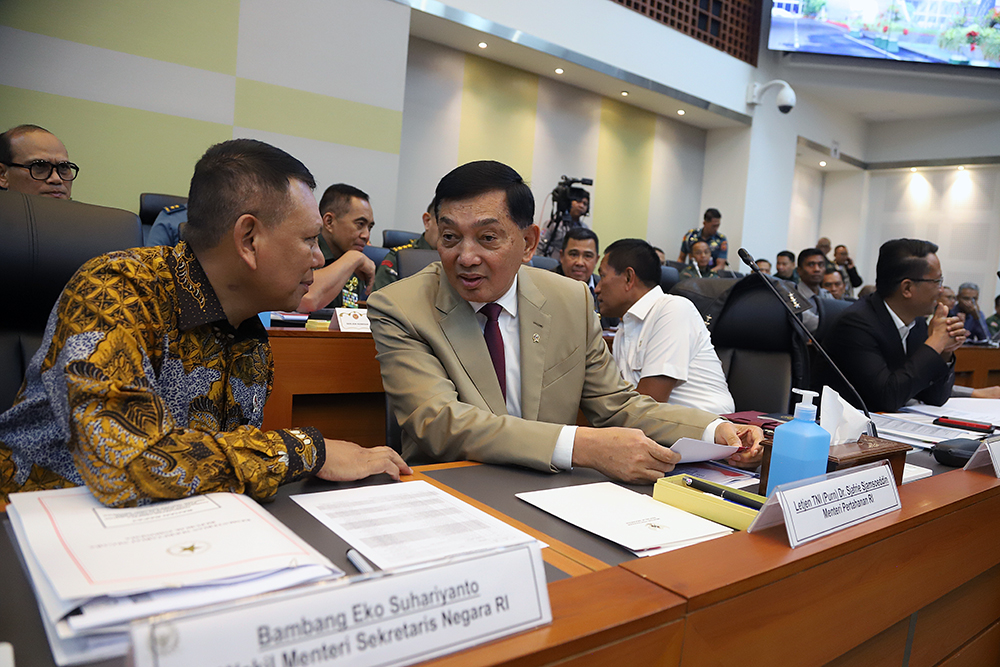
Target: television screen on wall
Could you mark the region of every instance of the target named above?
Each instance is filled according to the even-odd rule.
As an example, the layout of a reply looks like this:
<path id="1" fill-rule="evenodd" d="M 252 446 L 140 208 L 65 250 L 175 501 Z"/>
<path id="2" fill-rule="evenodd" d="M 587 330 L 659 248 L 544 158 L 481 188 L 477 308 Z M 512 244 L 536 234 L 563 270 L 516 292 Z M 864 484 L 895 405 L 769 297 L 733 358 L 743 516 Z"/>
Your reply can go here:
<path id="1" fill-rule="evenodd" d="M 771 11 L 771 24 L 768 45 L 771 50 L 827 54 L 889 60 L 946 64 L 959 66 L 1000 68 L 1000 0 L 774 0 Z"/>

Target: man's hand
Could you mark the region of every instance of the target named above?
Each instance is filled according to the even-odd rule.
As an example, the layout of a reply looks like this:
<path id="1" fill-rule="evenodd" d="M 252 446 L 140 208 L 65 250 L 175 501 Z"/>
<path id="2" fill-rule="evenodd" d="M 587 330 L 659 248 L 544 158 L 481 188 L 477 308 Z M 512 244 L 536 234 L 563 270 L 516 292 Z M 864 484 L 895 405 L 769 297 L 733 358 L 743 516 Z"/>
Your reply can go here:
<path id="1" fill-rule="evenodd" d="M 358 261 L 358 265 L 355 273 L 360 279 L 364 281 L 365 285 L 364 293 L 370 293 L 374 283 L 376 268 L 374 261 L 362 253 L 358 253 L 362 256 Z M 359 252 L 353 250 L 349 252 Z"/>
<path id="2" fill-rule="evenodd" d="M 614 427 L 604 428 L 579 427 L 576 432 L 573 453 L 573 465 L 595 469 L 611 478 L 630 483 L 650 483 L 663 477 L 665 473 L 671 471 L 680 459 L 680 455 L 648 438 L 639 429 Z"/>
<path id="3" fill-rule="evenodd" d="M 1000 386 L 992 386 L 990 387 L 973 389 L 971 397 L 976 398 L 983 398 L 1000 399 Z"/>
<path id="4" fill-rule="evenodd" d="M 740 450 L 727 459 L 731 464 L 739 467 L 750 468 L 756 467 L 761 461 L 764 447 L 760 444 L 763 439 L 763 432 L 758 426 L 725 422 L 717 427 L 715 433 L 715 444 L 734 446 L 739 446 Z"/>
<path id="5" fill-rule="evenodd" d="M 951 357 L 954 350 L 964 344 L 969 334 L 964 328 L 961 320 L 957 317 L 948 317 L 946 305 L 939 303 L 928 326 L 928 336 L 925 343 L 947 360 Z"/>
<path id="6" fill-rule="evenodd" d="M 385 473 L 398 481 L 401 474 L 408 475 L 413 472 L 395 451 L 385 446 L 366 448 L 348 441 L 324 439 L 326 450 L 326 460 L 323 467 L 316 473 L 317 477 L 329 481 L 349 481 L 361 479 L 376 474 Z"/>

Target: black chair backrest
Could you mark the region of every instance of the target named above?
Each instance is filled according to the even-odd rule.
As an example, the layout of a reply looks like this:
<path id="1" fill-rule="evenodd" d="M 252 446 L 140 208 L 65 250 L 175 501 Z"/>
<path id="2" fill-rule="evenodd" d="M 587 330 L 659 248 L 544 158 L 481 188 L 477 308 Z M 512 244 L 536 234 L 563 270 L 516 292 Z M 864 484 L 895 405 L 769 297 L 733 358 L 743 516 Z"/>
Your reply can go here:
<path id="1" fill-rule="evenodd" d="M 660 286 L 664 293 L 669 293 L 672 288 L 680 281 L 678 269 L 672 266 L 663 265 L 661 268 Z"/>
<path id="2" fill-rule="evenodd" d="M 411 248 L 405 248 L 397 252 L 397 270 L 400 280 L 415 274 L 434 262 L 439 261 L 440 257 L 436 250 L 431 250 Z"/>
<path id="3" fill-rule="evenodd" d="M 0 191 L 0 272 L 0 309 L 7 314 L 0 325 L 0 411 L 6 410 L 12 403 L 30 359 L 40 345 L 49 314 L 67 282 L 84 262 L 103 253 L 143 245 L 138 216 L 131 212 L 70 201 Z"/>
<path id="4" fill-rule="evenodd" d="M 167 206 L 177 204 L 187 204 L 187 196 L 182 196 L 154 193 L 140 193 L 139 218 L 142 224 L 143 238 L 144 241 L 157 216 Z"/>
<path id="5" fill-rule="evenodd" d="M 686 263 L 673 260 L 666 260 L 663 266 L 675 268 L 678 272 L 682 270 L 687 266 Z"/>
<path id="6" fill-rule="evenodd" d="M 540 255 L 535 255 L 530 260 L 529 264 L 534 267 L 546 270 L 553 270 L 560 265 L 559 260 L 553 257 L 548 257 Z"/>
<path id="7" fill-rule="evenodd" d="M 399 230 L 386 229 L 382 231 L 383 239 L 383 247 L 390 249 L 404 245 L 420 237 L 421 233 Z"/>

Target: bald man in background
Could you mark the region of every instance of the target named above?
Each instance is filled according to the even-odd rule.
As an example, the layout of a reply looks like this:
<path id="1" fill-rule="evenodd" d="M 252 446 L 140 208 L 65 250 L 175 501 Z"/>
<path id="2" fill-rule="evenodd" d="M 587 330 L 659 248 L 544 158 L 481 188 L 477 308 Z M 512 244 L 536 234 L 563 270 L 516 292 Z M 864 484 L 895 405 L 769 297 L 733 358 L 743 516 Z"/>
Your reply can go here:
<path id="1" fill-rule="evenodd" d="M 62 199 L 70 199 L 73 181 L 79 170 L 77 165 L 69 161 L 67 149 L 54 134 L 37 125 L 25 124 L 11 128 L 0 135 L 0 187 L 10 191 Z"/>

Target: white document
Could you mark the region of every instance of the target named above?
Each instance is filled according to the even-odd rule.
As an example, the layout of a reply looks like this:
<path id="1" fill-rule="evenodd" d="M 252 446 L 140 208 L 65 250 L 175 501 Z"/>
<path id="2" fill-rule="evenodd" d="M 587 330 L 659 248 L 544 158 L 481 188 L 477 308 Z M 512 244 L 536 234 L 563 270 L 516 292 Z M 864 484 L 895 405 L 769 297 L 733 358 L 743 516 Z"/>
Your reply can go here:
<path id="1" fill-rule="evenodd" d="M 66 489 L 11 494 L 11 506 L 17 514 L 27 542 L 23 549 L 33 554 L 57 596 L 63 600 L 127 594 L 205 583 L 214 580 L 308 564 L 320 565 L 335 573 L 342 573 L 332 563 L 269 514 L 249 497 L 233 494 L 211 494 L 134 508 L 113 509 L 102 506 L 84 486 Z"/>
<path id="2" fill-rule="evenodd" d="M 637 553 L 670 545 L 682 546 L 706 539 L 726 535 L 733 531 L 729 528 L 663 503 L 610 482 L 563 487 L 516 494 L 518 498 L 561 519 L 620 545 Z"/>
<path id="3" fill-rule="evenodd" d="M 691 438 L 684 437 L 677 440 L 669 449 L 681 455 L 680 463 L 693 463 L 727 458 L 739 450 L 737 446 L 721 445 Z"/>
<path id="4" fill-rule="evenodd" d="M 929 469 L 909 463 L 905 463 L 903 472 L 902 483 L 906 484 L 910 482 L 932 476 L 933 472 Z"/>
<path id="5" fill-rule="evenodd" d="M 700 462 L 698 463 L 681 463 L 676 465 L 670 476 L 681 474 L 698 477 L 703 480 L 736 488 L 740 488 L 759 483 L 759 477 L 748 472 L 711 462 Z"/>
<path id="6" fill-rule="evenodd" d="M 534 538 L 423 481 L 414 481 L 290 496 L 295 502 L 359 551 L 374 564 L 383 569 L 394 569 L 487 549 L 536 542 Z"/>
<path id="7" fill-rule="evenodd" d="M 983 435 L 970 432 L 932 424 L 933 418 L 920 414 L 903 413 L 899 414 L 873 414 L 872 417 L 878 430 L 879 436 L 923 448 L 928 449 L 940 441 L 957 438 L 968 438 L 979 439 Z"/>
<path id="8" fill-rule="evenodd" d="M 967 397 L 950 398 L 942 407 L 920 404 L 916 404 L 902 409 L 907 412 L 913 412 L 931 416 L 936 418 L 941 416 L 1000 424 L 1000 399 L 983 399 Z"/>

